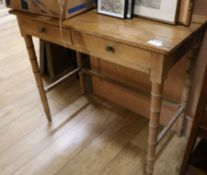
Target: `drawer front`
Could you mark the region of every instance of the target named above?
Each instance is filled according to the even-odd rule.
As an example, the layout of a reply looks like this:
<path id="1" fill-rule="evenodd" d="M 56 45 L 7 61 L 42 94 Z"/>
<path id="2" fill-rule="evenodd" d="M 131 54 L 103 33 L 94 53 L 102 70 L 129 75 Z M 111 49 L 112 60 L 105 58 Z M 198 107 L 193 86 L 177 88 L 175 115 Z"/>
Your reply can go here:
<path id="1" fill-rule="evenodd" d="M 72 42 L 70 30 L 62 29 L 61 31 L 59 27 L 58 27 L 46 24 L 40 22 L 34 21 L 27 19 L 21 19 L 21 27 L 22 33 L 29 34 L 40 38 L 46 41 L 49 41 L 60 45 L 67 46 L 72 44 Z"/>
<path id="2" fill-rule="evenodd" d="M 149 73 L 150 64 L 151 52 L 131 46 L 127 45 L 117 42 L 106 39 L 101 38 L 87 34 L 75 31 L 72 31 L 72 35 L 74 47 L 78 50 L 82 52 L 84 52 L 98 58 L 117 64 L 136 70 L 141 71 L 147 73 Z"/>

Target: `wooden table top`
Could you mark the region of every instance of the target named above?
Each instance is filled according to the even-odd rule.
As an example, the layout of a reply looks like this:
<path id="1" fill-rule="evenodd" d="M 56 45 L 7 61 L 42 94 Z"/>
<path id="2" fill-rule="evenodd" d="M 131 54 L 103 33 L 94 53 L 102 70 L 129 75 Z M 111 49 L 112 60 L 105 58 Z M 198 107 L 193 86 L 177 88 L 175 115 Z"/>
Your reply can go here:
<path id="1" fill-rule="evenodd" d="M 134 18 L 131 20 L 126 20 L 118 19 L 113 17 L 97 14 L 95 10 L 93 10 L 88 12 L 71 19 L 64 21 L 64 25 L 79 31 L 84 32 L 95 35 L 95 34 L 104 38 L 111 39 L 137 46 L 143 48 L 157 51 L 163 53 L 168 53 L 180 44 L 195 31 L 203 25 L 207 21 L 205 17 L 201 23 L 192 23 L 190 27 L 186 27 L 177 25 L 172 25 L 139 18 Z M 162 42 L 162 46 L 157 47 L 147 42 L 151 40 L 157 40 Z"/>
<path id="2" fill-rule="evenodd" d="M 135 46 L 141 48 L 155 51 L 159 53 L 168 54 L 177 47 L 196 31 L 201 27 L 207 23 L 207 17 L 193 17 L 194 20 L 189 27 L 182 26 L 178 25 L 172 25 L 134 17 L 132 20 L 125 20 L 99 14 L 97 14 L 95 10 L 90 10 L 90 11 L 69 19 L 63 21 L 63 28 L 71 28 L 75 30 L 102 37 L 102 38 L 111 39 L 115 41 L 121 42 Z M 25 15 L 35 20 L 54 25 L 58 26 L 60 20 L 49 17 L 38 15 L 31 14 L 24 12 L 14 11 L 10 12 L 19 15 Z M 161 45 L 158 46 L 148 43 L 153 40 L 160 41 Z"/>

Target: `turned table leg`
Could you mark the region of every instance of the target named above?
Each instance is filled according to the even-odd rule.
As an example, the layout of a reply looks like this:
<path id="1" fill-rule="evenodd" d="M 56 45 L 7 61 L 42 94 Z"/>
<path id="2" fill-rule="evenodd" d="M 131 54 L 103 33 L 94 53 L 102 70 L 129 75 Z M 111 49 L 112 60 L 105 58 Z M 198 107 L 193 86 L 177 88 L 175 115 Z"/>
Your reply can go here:
<path id="1" fill-rule="evenodd" d="M 32 39 L 33 38 L 29 35 L 25 35 L 24 37 L 27 49 L 29 56 L 30 61 L 35 78 L 37 87 L 38 87 L 39 93 L 41 99 L 42 105 L 43 103 L 44 110 L 46 114 L 48 121 L 50 121 L 52 120 L 47 98 L 46 93 L 44 89 L 42 80 L 40 72 L 38 65 L 36 54 L 34 49 L 34 45 Z"/>
<path id="2" fill-rule="evenodd" d="M 157 139 L 159 132 L 160 115 L 161 107 L 162 88 L 163 85 L 155 82 L 152 82 L 151 101 L 150 114 L 149 131 L 148 142 L 147 159 L 146 174 L 148 175 L 152 175 L 153 173 L 154 165 L 156 157 L 156 153 Z"/>
<path id="3" fill-rule="evenodd" d="M 185 109 L 182 115 L 179 120 L 178 125 L 177 135 L 180 136 L 182 136 L 184 131 L 185 125 L 186 109 L 188 102 L 192 85 L 193 81 L 193 75 L 196 62 L 197 57 L 199 52 L 199 48 L 198 46 L 191 50 L 188 56 L 188 63 L 187 67 L 185 80 L 184 85 L 182 96 L 181 106 L 182 104 L 185 108 Z"/>

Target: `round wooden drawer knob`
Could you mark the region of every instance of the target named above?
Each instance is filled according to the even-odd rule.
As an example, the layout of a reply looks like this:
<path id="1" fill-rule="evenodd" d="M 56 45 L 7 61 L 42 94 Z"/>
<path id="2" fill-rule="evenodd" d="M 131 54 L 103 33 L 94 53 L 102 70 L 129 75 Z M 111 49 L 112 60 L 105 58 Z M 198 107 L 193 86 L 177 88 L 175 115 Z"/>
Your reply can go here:
<path id="1" fill-rule="evenodd" d="M 114 53 L 115 52 L 115 48 L 114 50 L 113 46 L 107 45 L 105 48 L 106 51 L 109 52 Z"/>
<path id="2" fill-rule="evenodd" d="M 38 31 L 40 32 L 38 33 L 46 33 L 46 28 L 42 27 L 40 27 Z"/>

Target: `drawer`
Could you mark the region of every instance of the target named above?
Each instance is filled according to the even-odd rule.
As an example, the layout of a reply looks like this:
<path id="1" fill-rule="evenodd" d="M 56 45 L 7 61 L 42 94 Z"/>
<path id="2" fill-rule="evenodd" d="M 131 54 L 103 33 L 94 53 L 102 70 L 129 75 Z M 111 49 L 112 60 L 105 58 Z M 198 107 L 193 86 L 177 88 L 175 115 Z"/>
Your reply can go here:
<path id="1" fill-rule="evenodd" d="M 110 40 L 87 34 L 75 31 L 72 31 L 72 36 L 74 47 L 78 50 L 82 52 L 84 52 L 93 56 L 110 62 L 130 68 L 136 70 L 141 71 L 147 73 L 149 73 L 150 64 L 151 52 L 146 50 L 141 49 L 125 44 Z"/>
<path id="2" fill-rule="evenodd" d="M 38 37 L 46 41 L 47 41 L 61 45 L 66 46 L 71 45 L 72 43 L 71 35 L 70 30 L 62 29 L 61 31 L 59 27 L 58 27 L 46 24 L 28 19 L 21 19 L 21 27 L 22 33 L 30 34 L 30 35 Z"/>

